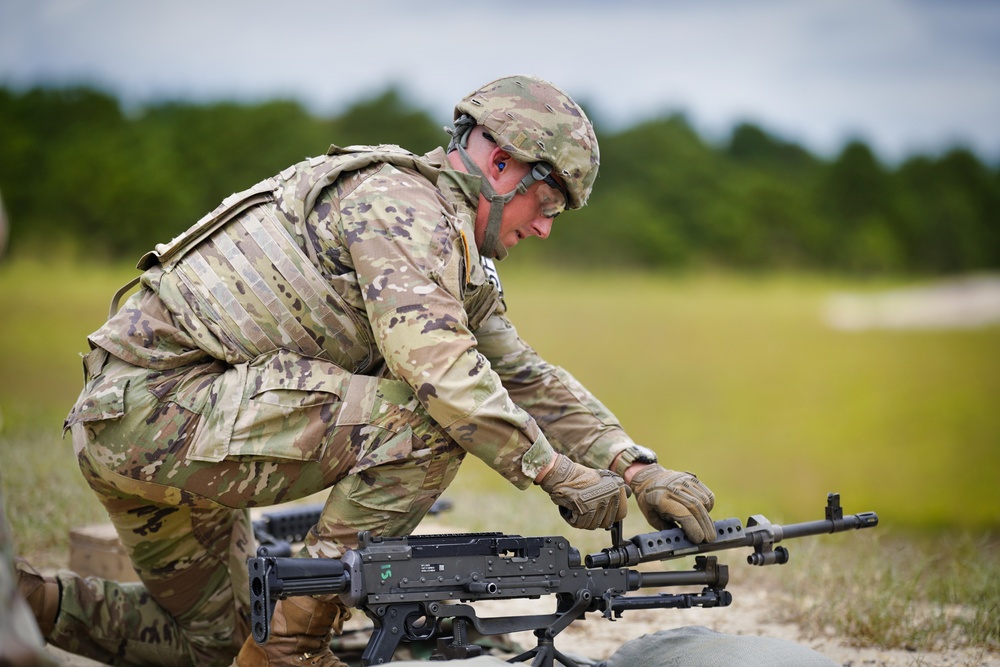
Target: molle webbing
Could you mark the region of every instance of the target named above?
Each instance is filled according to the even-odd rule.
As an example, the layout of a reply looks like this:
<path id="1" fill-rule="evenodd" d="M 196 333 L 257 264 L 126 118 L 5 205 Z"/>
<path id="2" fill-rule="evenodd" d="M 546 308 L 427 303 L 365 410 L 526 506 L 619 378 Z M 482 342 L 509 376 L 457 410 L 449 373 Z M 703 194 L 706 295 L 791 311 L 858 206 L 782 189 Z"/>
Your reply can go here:
<path id="1" fill-rule="evenodd" d="M 327 359 L 347 369 L 365 369 L 372 354 L 367 333 L 358 326 L 347 305 L 304 254 L 278 220 L 271 205 L 266 204 L 243 211 L 197 245 L 177 255 L 165 266 L 161 284 L 172 280 L 197 315 L 217 329 L 249 359 L 278 348 L 290 349 L 304 355 Z"/>
<path id="2" fill-rule="evenodd" d="M 248 353 L 259 354 L 280 347 L 291 349 L 306 355 L 328 359 L 352 367 L 365 364 L 369 355 L 366 339 L 347 312 L 347 307 L 314 266 L 307 260 L 282 227 L 268 205 L 247 210 L 185 256 L 185 260 L 174 265 L 173 274 L 179 276 L 190 292 L 206 298 L 206 292 L 215 298 L 214 309 L 221 319 L 228 318 L 228 328 L 240 332 L 244 343 L 249 339 Z M 327 350 L 319 343 L 332 338 L 336 340 L 336 350 L 346 353 L 351 362 Z"/>
<path id="3" fill-rule="evenodd" d="M 283 172 L 225 200 L 222 205 L 178 237 L 143 256 L 138 268 L 148 269 L 159 264 L 163 271 L 161 283 L 172 283 L 175 289 L 160 290 L 162 299 L 166 293 L 183 295 L 183 302 L 173 306 L 190 310 L 249 359 L 278 348 L 290 349 L 308 356 L 327 359 L 353 372 L 364 372 L 375 353 L 368 329 L 310 259 L 289 230 L 303 225 L 320 194 L 344 173 L 383 162 L 414 169 L 436 182 L 438 167 L 424 159 L 394 147 L 340 149 L 332 146 L 329 154 L 299 163 Z"/>

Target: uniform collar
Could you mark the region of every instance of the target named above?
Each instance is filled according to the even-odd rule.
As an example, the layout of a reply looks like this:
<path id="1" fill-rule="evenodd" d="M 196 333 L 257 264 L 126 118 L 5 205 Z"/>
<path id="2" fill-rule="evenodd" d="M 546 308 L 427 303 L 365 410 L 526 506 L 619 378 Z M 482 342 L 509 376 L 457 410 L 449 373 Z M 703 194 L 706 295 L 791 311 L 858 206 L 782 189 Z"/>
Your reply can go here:
<path id="1" fill-rule="evenodd" d="M 439 147 L 424 156 L 441 170 L 437 185 L 447 200 L 458 208 L 463 208 L 469 211 L 474 219 L 479 203 L 479 197 L 481 185 L 480 177 L 456 170 L 451 167 L 444 149 Z"/>

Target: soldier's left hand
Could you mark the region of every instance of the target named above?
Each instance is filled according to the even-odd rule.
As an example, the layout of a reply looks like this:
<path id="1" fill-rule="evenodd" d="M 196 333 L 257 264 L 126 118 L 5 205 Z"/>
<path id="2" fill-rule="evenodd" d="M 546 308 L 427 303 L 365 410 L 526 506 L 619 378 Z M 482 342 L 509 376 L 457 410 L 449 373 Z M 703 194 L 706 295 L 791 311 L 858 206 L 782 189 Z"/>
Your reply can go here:
<path id="1" fill-rule="evenodd" d="M 688 539 L 694 544 L 713 541 L 716 537 L 714 524 L 708 512 L 714 507 L 714 494 L 692 473 L 668 470 L 657 464 L 650 464 L 644 466 L 631 477 L 629 484 L 635 495 L 639 507 L 649 523 L 658 530 L 669 528 L 675 523 L 680 525 Z"/>

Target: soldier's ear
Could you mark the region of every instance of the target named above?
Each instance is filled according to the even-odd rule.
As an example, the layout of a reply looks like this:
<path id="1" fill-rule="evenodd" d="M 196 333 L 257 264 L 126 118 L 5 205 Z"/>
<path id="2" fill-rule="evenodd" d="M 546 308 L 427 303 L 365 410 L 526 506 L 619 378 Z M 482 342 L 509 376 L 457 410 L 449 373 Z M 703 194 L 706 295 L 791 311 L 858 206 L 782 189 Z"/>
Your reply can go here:
<path id="1" fill-rule="evenodd" d="M 496 146 L 490 153 L 490 160 L 488 173 L 491 179 L 495 180 L 499 179 L 504 170 L 509 167 L 509 164 L 512 158 L 509 153 Z"/>

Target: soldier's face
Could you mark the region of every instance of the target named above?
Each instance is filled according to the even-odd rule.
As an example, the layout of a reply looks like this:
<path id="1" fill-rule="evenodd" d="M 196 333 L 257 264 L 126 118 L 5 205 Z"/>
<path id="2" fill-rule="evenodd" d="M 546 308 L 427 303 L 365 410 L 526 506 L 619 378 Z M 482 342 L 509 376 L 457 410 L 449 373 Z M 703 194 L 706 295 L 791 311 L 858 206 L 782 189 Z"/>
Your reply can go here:
<path id="1" fill-rule="evenodd" d="M 526 193 L 515 196 L 505 207 L 501 222 L 500 239 L 504 246 L 509 249 L 525 238 L 536 236 L 543 239 L 547 238 L 551 232 L 554 219 L 552 212 L 552 206 L 545 200 L 544 195 L 538 190 L 552 190 L 545 183 L 535 182 Z"/>
<path id="2" fill-rule="evenodd" d="M 499 240 L 508 250 L 524 239 L 534 236 L 544 239 L 550 235 L 554 219 L 565 207 L 565 200 L 561 192 L 544 182 L 534 182 L 526 193 L 517 194 L 505 205 L 501 221 Z M 528 165 L 511 160 L 506 163 L 504 171 L 498 174 L 494 186 L 498 193 L 506 193 L 516 188 L 517 184 L 531 169 Z M 481 245 L 485 232 L 489 204 L 481 201 L 477 223 L 477 240 Z"/>

